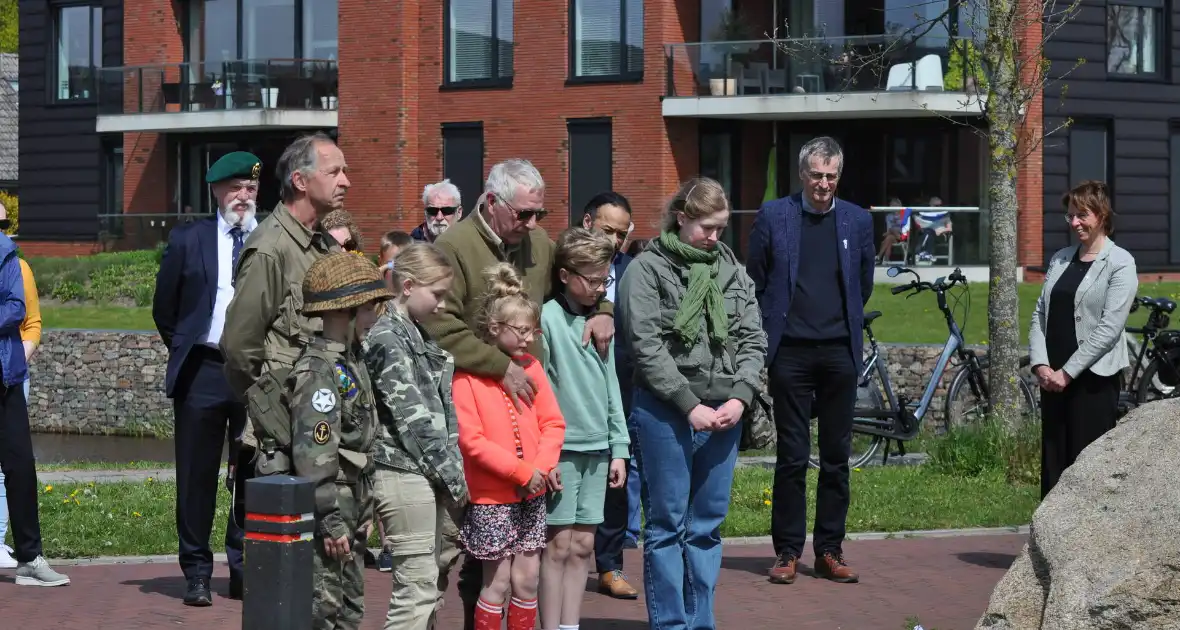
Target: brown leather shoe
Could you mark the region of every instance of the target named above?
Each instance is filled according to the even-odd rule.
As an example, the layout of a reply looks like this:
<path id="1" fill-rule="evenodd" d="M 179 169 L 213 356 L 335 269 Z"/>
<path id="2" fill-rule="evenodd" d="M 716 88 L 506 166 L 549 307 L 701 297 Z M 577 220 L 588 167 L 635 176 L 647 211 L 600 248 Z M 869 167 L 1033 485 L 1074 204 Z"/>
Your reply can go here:
<path id="1" fill-rule="evenodd" d="M 815 568 L 816 576 L 825 579 L 840 583 L 854 583 L 858 582 L 859 578 L 858 574 L 845 564 L 842 553 L 836 552 L 826 552 L 821 557 L 816 558 Z"/>
<path id="2" fill-rule="evenodd" d="M 776 559 L 775 563 L 769 571 L 768 575 L 770 583 L 783 584 L 791 584 L 795 581 L 797 574 L 797 558 L 793 555 L 784 553 L 779 555 Z"/>
<path id="3" fill-rule="evenodd" d="M 599 592 L 617 599 L 636 599 L 638 596 L 638 591 L 627 582 L 621 570 L 599 573 Z"/>

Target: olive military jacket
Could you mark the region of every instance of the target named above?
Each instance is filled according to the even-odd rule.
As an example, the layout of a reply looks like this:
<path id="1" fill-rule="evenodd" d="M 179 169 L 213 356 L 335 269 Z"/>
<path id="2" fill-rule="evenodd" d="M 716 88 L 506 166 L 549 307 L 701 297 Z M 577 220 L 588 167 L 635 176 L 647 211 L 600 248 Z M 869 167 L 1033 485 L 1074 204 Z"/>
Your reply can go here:
<path id="1" fill-rule="evenodd" d="M 292 436 L 292 474 L 310 480 L 314 487 L 317 529 L 324 537 L 335 539 L 353 534 L 339 510 L 337 484 L 356 486 L 361 478 L 373 470 L 370 454 L 375 444 L 378 426 L 373 389 L 369 376 L 358 356 L 343 344 L 329 341 L 317 336 L 304 348 L 287 378 L 287 406 L 290 412 Z M 372 509 L 371 498 L 358 491 L 356 499 L 362 504 L 360 523 L 366 522 Z"/>
<path id="2" fill-rule="evenodd" d="M 235 292 L 226 312 L 226 325 L 219 345 L 226 362 L 226 376 L 235 395 L 244 400 L 248 398 L 247 392 L 264 373 L 281 368 L 289 369 L 294 363 L 303 345 L 323 327 L 319 318 L 309 319 L 302 314 L 302 283 L 311 264 L 326 254 L 341 250 L 335 239 L 319 230 L 309 230 L 294 217 L 281 202 L 251 233 L 243 247 L 235 274 Z"/>
<path id="3" fill-rule="evenodd" d="M 380 429 L 374 457 L 379 465 L 425 476 L 439 492 L 445 492 L 456 505 L 465 504 L 468 494 L 458 442 L 458 427 L 451 391 L 455 366 L 453 357 L 423 335 L 420 327 L 390 306 L 369 332 L 364 343 L 366 365 L 375 382 Z"/>

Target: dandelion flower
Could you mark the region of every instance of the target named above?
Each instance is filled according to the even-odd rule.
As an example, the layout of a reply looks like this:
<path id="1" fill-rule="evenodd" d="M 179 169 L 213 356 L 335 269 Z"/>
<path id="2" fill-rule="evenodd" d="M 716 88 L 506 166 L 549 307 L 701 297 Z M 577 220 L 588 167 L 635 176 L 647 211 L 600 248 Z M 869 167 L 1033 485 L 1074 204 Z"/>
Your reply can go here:
<path id="1" fill-rule="evenodd" d="M 142 516 L 142 514 L 136 511 L 132 513 L 132 516 L 138 518 Z"/>
<path id="2" fill-rule="evenodd" d="M 49 493 L 53 491 L 53 486 L 51 485 L 46 485 L 44 489 L 44 493 Z"/>
<path id="3" fill-rule="evenodd" d="M 773 503 L 769 500 L 764 500 L 763 504 L 769 506 Z"/>

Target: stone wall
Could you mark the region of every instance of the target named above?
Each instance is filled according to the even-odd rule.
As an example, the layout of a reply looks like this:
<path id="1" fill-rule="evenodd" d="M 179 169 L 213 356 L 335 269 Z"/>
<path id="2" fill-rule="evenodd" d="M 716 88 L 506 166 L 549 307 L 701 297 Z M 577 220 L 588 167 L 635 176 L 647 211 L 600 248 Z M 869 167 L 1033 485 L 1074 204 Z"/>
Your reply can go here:
<path id="1" fill-rule="evenodd" d="M 155 332 L 46 330 L 42 344 L 31 365 L 30 419 L 33 432 L 41 432 L 151 436 L 172 436 L 172 406 L 162 390 L 168 353 Z M 919 399 L 940 352 L 941 347 L 922 345 L 882 345 L 896 391 L 915 400 Z M 945 374 L 938 389 L 932 411 L 935 415 L 926 421 L 941 421 L 943 396 L 953 374 L 953 366 Z"/>

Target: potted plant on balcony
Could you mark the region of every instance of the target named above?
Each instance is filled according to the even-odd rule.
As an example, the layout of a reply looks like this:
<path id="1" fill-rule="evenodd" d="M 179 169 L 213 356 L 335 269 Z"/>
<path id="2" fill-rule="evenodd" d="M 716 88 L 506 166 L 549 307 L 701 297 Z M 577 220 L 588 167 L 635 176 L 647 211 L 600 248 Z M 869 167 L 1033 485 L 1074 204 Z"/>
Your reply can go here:
<path id="1" fill-rule="evenodd" d="M 334 70 L 335 66 L 335 60 L 316 60 L 311 63 L 310 70 L 310 76 L 316 92 L 319 96 L 319 106 L 325 110 L 336 110 L 338 98 L 333 87 L 336 83 Z"/>
<path id="2" fill-rule="evenodd" d="M 727 8 L 721 15 L 721 19 L 711 38 L 714 43 L 708 44 L 712 56 L 719 56 L 721 65 L 718 71 L 714 72 L 715 78 L 709 78 L 710 93 L 715 96 L 736 94 L 737 77 L 729 76 L 732 71 L 731 61 L 741 62 L 758 48 L 759 43 L 751 41 L 756 37 L 754 29 L 746 19 L 731 8 Z"/>

